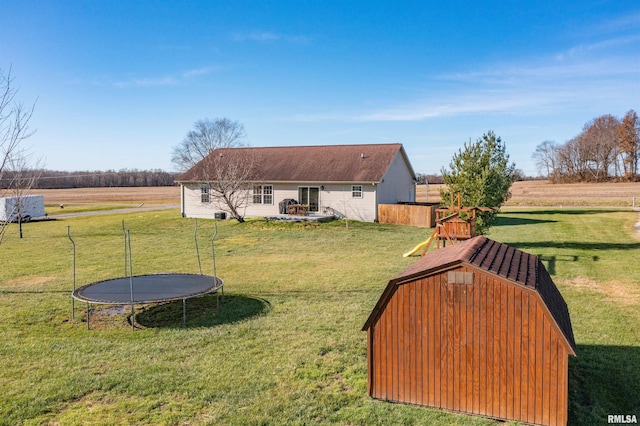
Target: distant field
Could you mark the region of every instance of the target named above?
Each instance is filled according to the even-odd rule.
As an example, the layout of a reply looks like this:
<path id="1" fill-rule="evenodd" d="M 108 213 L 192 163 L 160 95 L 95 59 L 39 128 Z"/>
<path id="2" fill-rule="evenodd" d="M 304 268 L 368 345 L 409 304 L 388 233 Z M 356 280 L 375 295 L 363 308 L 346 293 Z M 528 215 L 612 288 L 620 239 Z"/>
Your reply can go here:
<path id="1" fill-rule="evenodd" d="M 511 189 L 512 196 L 505 206 L 575 206 L 632 207 L 634 196 L 636 199 L 636 207 L 640 206 L 640 183 L 602 183 L 572 184 L 550 184 L 547 180 L 533 181 L 515 182 Z M 439 190 L 444 185 L 429 185 L 428 201 L 440 202 Z M 418 185 L 417 201 L 426 201 L 424 185 Z"/>
<path id="2" fill-rule="evenodd" d="M 506 206 L 578 206 L 631 207 L 633 203 L 633 197 L 636 197 L 636 207 L 640 205 L 640 183 L 563 184 L 551 184 L 546 181 L 515 182 L 511 189 L 512 198 L 507 202 Z M 179 204 L 180 200 L 180 189 L 176 186 L 169 187 L 136 187 L 114 188 L 85 188 L 50 190 L 40 190 L 34 191 L 45 196 L 45 203 L 49 205 L 68 204 Z M 429 185 L 428 201 L 440 202 L 439 190 L 443 185 L 433 185 Z M 417 196 L 418 201 L 426 201 L 425 185 L 418 185 Z"/>
<path id="3" fill-rule="evenodd" d="M 54 189 L 46 190 L 34 190 L 34 193 L 44 195 L 45 200 L 45 204 L 128 204 L 139 204 L 143 203 L 164 204 L 180 204 L 180 190 L 178 186 L 171 186 L 169 187 L 127 187 L 95 188 Z"/>

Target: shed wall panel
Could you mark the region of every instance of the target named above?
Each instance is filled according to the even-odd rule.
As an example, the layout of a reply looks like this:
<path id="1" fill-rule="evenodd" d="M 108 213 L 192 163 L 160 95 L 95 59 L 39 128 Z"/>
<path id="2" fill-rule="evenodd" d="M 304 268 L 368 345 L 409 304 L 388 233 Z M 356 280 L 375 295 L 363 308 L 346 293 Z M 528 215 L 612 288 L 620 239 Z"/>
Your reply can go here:
<path id="1" fill-rule="evenodd" d="M 545 351 L 543 346 L 544 344 L 544 316 L 541 307 L 536 307 L 535 316 L 536 314 L 536 341 L 534 349 L 535 359 L 535 381 L 536 385 L 535 390 L 535 413 L 534 422 L 541 424 L 542 422 L 543 396 L 543 383 L 544 353 Z"/>
<path id="2" fill-rule="evenodd" d="M 529 298 L 522 294 L 522 313 L 520 326 L 519 328 L 521 332 L 521 342 L 520 346 L 521 350 L 520 375 L 520 417 L 518 417 L 526 421 L 528 411 L 529 379 L 528 381 L 529 373 L 528 369 L 529 361 L 529 349 L 528 345 L 529 339 Z"/>
<path id="3" fill-rule="evenodd" d="M 559 408 L 558 403 L 558 368 L 559 348 L 557 335 L 551 331 L 550 336 L 550 360 L 549 389 L 549 397 L 550 413 L 549 424 L 557 424 L 558 418 L 558 412 Z"/>
<path id="4" fill-rule="evenodd" d="M 536 307 L 535 303 L 530 303 L 529 310 L 529 333 L 528 350 L 529 358 L 527 367 L 528 373 L 527 394 L 528 392 L 528 404 L 529 410 L 527 411 L 525 421 L 533 424 L 535 420 L 536 404 L 536 331 L 537 327 L 536 312 Z"/>
<path id="5" fill-rule="evenodd" d="M 513 357 L 512 361 L 513 365 L 513 393 L 514 397 L 513 404 L 513 416 L 518 418 L 522 415 L 521 404 L 522 397 L 519 391 L 522 387 L 521 365 L 523 353 L 522 348 L 522 292 L 518 291 L 514 291 L 514 315 L 513 317 L 514 333 L 513 339 L 514 345 Z M 520 359 L 515 357 L 519 355 Z"/>
<path id="6" fill-rule="evenodd" d="M 370 361 L 377 364 L 370 368 L 371 394 L 374 398 L 443 408 L 450 410 L 539 424 L 566 424 L 567 390 L 566 366 L 568 353 L 537 293 L 470 268 L 459 268 L 463 272 L 474 272 L 474 284 L 448 284 L 446 273 L 437 274 L 398 286 L 371 330 Z"/>
<path id="7" fill-rule="evenodd" d="M 434 370 L 434 389 L 435 407 L 444 407 L 445 395 L 443 391 L 443 371 L 442 354 L 446 346 L 446 342 L 443 338 L 442 328 L 443 320 L 443 316 L 446 311 L 443 309 L 442 302 L 441 287 L 439 282 L 440 276 L 434 276 L 432 284 L 434 287 L 434 299 L 430 301 L 429 305 L 432 306 L 434 326 L 434 339 L 432 343 L 434 346 L 434 355 L 430 361 L 430 365 Z"/>
<path id="8" fill-rule="evenodd" d="M 477 355 L 479 368 L 477 369 L 478 377 L 478 388 L 477 392 L 478 398 L 478 406 L 476 413 L 478 414 L 487 412 L 487 373 L 487 363 L 485 362 L 487 355 L 487 338 L 488 334 L 487 329 L 487 290 L 486 277 L 482 275 L 478 280 L 478 304 L 477 309 L 479 317 L 478 321 L 479 326 L 477 338 L 479 342 Z"/>

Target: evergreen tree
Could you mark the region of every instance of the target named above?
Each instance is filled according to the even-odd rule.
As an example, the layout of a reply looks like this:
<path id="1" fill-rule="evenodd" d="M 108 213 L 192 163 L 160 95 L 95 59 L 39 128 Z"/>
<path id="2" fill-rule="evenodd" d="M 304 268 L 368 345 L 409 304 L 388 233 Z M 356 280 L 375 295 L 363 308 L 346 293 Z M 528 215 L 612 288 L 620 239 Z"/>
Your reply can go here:
<path id="1" fill-rule="evenodd" d="M 476 229 L 478 233 L 485 234 L 495 220 L 499 209 L 510 197 L 510 188 L 515 179 L 515 163 L 509 163 L 509 156 L 506 152 L 506 148 L 500 137 L 496 137 L 493 131 L 489 131 L 474 143 L 465 143 L 464 148 L 454 155 L 447 171 L 444 167 L 441 172 L 447 189 L 441 190 L 441 196 L 443 204 L 447 204 L 452 199 L 456 199 L 455 194 L 460 192 L 461 204 L 467 207 L 492 207 L 494 211 L 479 212 Z"/>

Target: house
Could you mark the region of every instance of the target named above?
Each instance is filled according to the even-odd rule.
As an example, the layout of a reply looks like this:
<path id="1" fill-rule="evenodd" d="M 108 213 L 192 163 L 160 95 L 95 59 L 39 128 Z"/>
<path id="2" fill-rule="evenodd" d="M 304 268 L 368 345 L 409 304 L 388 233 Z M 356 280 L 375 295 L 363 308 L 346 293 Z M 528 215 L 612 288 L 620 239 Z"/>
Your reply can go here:
<path id="1" fill-rule="evenodd" d="M 362 329 L 367 331 L 368 393 L 376 399 L 427 406 L 465 413 L 542 425 L 566 425 L 568 409 L 568 356 L 577 354 L 567 305 L 539 258 L 483 236 L 479 236 L 426 254 L 389 282 Z"/>
<path id="2" fill-rule="evenodd" d="M 230 212 L 228 207 L 220 203 L 212 196 L 209 182 L 219 179 L 215 171 L 224 169 L 237 174 L 238 168 L 230 164 L 251 164 L 239 177 L 249 183 L 246 205 L 239 214 L 248 217 L 272 216 L 288 212 L 282 210 L 281 201 L 293 200 L 304 207 L 304 212 L 313 215 L 334 215 L 365 221 L 377 221 L 378 204 L 405 201 L 415 201 L 415 174 L 403 146 L 398 143 L 388 144 L 339 145 L 274 147 L 225 148 L 216 150 L 177 179 L 181 187 L 181 209 L 184 217 L 213 218 L 216 212 Z"/>

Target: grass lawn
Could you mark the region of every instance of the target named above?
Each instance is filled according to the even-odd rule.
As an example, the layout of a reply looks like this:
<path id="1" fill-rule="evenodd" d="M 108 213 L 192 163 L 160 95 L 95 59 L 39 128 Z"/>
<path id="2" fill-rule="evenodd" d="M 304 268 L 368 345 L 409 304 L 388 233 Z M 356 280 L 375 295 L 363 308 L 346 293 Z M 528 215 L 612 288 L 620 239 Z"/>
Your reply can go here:
<path id="1" fill-rule="evenodd" d="M 182 327 L 182 302 L 136 309 L 139 329 L 132 333 L 126 312 L 114 315 L 98 306 L 92 317 L 92 330 L 85 329 L 83 304 L 76 303 L 76 321 L 71 320 L 72 257 L 67 225 L 77 244 L 77 285 L 123 275 L 122 219 L 131 231 L 134 273 L 197 272 L 192 221 L 180 218 L 177 209 L 29 223 L 24 226 L 25 238 L 20 240 L 12 227 L 0 247 L 0 317 L 4 320 L 0 332 L 0 382 L 4 391 L 0 396 L 0 424 L 327 424 L 495 424 L 491 420 L 372 400 L 366 394 L 366 335 L 360 329 L 388 281 L 413 261 L 401 255 L 428 236 L 430 230 L 398 226 L 339 221 L 323 224 L 279 224 L 255 220 L 241 225 L 230 221 L 219 223 L 216 258 L 219 275 L 225 279 L 225 303 L 216 315 L 214 295 L 187 301 L 187 328 Z M 629 211 L 579 210 L 514 210 L 504 212 L 489 236 L 541 256 L 568 302 L 578 346 L 578 358 L 570 360 L 570 421 L 575 424 L 605 424 L 607 414 L 640 414 L 640 243 L 632 233 L 637 214 Z M 198 237 L 205 273 L 211 269 L 210 252 L 211 221 L 200 221 Z"/>

